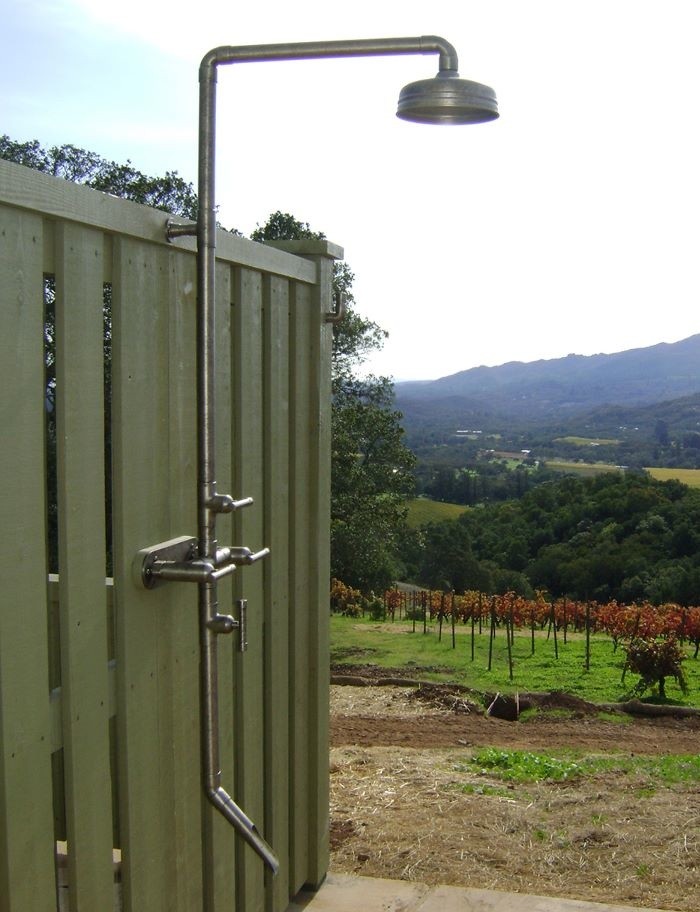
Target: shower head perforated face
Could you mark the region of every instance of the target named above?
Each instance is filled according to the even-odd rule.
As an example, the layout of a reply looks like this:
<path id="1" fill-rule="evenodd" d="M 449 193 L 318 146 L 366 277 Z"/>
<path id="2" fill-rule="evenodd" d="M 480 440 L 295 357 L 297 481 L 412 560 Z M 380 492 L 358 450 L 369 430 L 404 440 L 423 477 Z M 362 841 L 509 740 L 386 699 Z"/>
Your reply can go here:
<path id="1" fill-rule="evenodd" d="M 411 83 L 404 87 L 400 93 L 397 111 L 397 117 L 404 120 L 420 123 L 433 124 L 469 124 L 487 122 L 495 119 L 499 116 L 495 91 L 489 87 L 469 80 L 461 79 L 455 71 L 441 71 L 436 77 Z"/>

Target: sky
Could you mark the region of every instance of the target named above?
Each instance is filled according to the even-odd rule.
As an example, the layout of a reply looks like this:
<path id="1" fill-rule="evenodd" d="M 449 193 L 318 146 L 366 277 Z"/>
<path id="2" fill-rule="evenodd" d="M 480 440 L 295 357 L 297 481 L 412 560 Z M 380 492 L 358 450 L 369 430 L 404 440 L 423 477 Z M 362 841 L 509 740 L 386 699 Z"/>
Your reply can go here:
<path id="1" fill-rule="evenodd" d="M 355 0 L 345 4 L 316 0 L 236 2 L 163 0 L 18 0 L 4 4 L 0 44 L 0 130 L 19 142 L 37 138 L 42 146 L 73 144 L 156 176 L 173 169 L 196 186 L 198 66 L 204 53 L 213 46 L 350 38 L 441 35 L 457 48 L 462 76 L 495 88 L 501 119 L 481 125 L 438 127 L 406 123 L 395 118 L 396 99 L 403 84 L 435 75 L 438 58 L 428 56 L 241 64 L 219 68 L 217 119 L 217 198 L 220 222 L 248 234 L 278 209 L 292 214 L 342 247 L 353 274 L 356 309 L 390 333 L 383 349 L 364 368 L 397 379 L 433 379 L 477 366 L 627 350 L 685 338 L 700 331 L 700 101 L 700 3 L 694 0 Z"/>

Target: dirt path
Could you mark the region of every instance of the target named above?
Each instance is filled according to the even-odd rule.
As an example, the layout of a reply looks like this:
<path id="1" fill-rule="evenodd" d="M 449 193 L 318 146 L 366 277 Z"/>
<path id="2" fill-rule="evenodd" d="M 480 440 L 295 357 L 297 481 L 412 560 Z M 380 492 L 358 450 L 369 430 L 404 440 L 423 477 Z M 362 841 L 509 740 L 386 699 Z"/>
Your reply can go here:
<path id="1" fill-rule="evenodd" d="M 420 719 L 358 714 L 334 714 L 331 723 L 332 745 L 407 746 L 415 748 L 428 748 L 466 746 L 491 746 L 534 750 L 557 747 L 595 751 L 621 750 L 642 754 L 674 753 L 679 754 L 696 754 L 700 746 L 700 719 L 636 719 L 618 722 L 584 718 L 565 720 L 532 720 L 525 723 L 514 723 L 477 715 L 458 715 L 447 717 L 427 715 Z"/>
<path id="2" fill-rule="evenodd" d="M 698 909 L 700 892 L 700 782 L 665 786 L 642 776 L 607 772 L 574 781 L 510 785 L 465 764 L 475 747 L 487 746 L 539 750 L 562 746 L 587 753 L 696 754 L 700 743 L 700 718 L 608 721 L 586 711 L 567 719 L 507 722 L 416 700 L 414 687 L 332 687 L 331 817 L 332 865 L 335 870 L 366 875 L 532 893 L 694 912 Z"/>

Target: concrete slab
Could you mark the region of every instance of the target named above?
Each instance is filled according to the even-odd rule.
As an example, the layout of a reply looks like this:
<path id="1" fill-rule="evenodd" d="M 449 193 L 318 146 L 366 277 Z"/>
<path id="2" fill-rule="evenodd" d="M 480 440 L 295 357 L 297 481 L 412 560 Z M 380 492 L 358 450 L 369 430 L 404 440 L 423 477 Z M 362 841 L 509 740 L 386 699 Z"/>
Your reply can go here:
<path id="1" fill-rule="evenodd" d="M 466 889 L 449 886 L 440 886 L 432 889 L 416 912 L 660 912 L 660 910 L 639 910 L 632 907 L 588 902 L 579 900 L 553 898 L 527 894 L 516 894 L 490 890 Z"/>
<path id="2" fill-rule="evenodd" d="M 522 894 L 447 886 L 430 887 L 424 884 L 331 873 L 317 892 L 302 891 L 289 906 L 287 912 L 663 912 L 659 910 Z"/>
<path id="3" fill-rule="evenodd" d="M 405 881 L 392 881 L 378 878 L 358 877 L 340 874 L 329 874 L 318 892 L 301 891 L 288 908 L 287 912 L 368 912 L 410 912 L 419 908 L 421 901 L 427 897 L 430 888 L 424 885 Z"/>

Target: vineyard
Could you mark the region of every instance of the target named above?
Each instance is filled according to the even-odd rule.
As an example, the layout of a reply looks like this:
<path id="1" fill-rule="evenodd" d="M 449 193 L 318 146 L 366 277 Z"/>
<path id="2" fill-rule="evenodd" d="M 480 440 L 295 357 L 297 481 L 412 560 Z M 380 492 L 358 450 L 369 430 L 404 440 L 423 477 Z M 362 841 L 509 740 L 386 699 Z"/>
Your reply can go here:
<path id="1" fill-rule="evenodd" d="M 700 650 L 700 606 L 684 607 L 673 604 L 654 606 L 649 604 L 625 605 L 614 601 L 604 604 L 561 599 L 549 601 L 541 594 L 533 601 L 511 593 L 503 595 L 486 595 L 480 592 L 470 591 L 460 594 L 415 589 L 411 591 L 388 589 L 379 597 L 366 597 L 335 579 L 331 586 L 331 610 L 351 616 L 359 616 L 369 613 L 376 619 L 409 620 L 421 619 L 447 623 L 462 623 L 489 624 L 506 628 L 550 629 L 566 635 L 570 631 L 607 634 L 615 643 L 626 638 L 673 638 L 694 644 L 696 659 Z"/>
<path id="2" fill-rule="evenodd" d="M 652 691 L 662 701 L 666 701 L 666 679 L 673 679 L 683 695 L 697 690 L 700 679 L 697 660 L 700 649 L 700 607 L 684 607 L 674 604 L 661 605 L 582 602 L 563 598 L 549 601 L 540 593 L 533 601 L 511 593 L 496 596 L 473 591 L 461 593 L 394 588 L 368 598 L 334 579 L 331 590 L 331 611 L 341 616 L 383 622 L 389 628 L 395 625 L 414 633 L 437 633 L 437 642 L 453 650 L 467 638 L 467 646 L 460 646 L 461 653 L 491 674 L 499 662 L 501 674 L 494 684 L 526 686 L 523 675 L 532 673 L 534 662 L 527 661 L 537 651 L 548 650 L 541 663 L 555 669 L 548 680 L 534 679 L 530 686 L 586 692 L 577 684 L 571 689 L 571 677 L 576 679 L 592 669 L 592 654 L 596 659 L 595 674 L 605 672 L 610 678 L 606 688 L 623 684 L 630 697 Z M 414 639 L 412 647 L 402 643 L 403 648 L 421 654 L 426 651 Z M 514 671 L 519 662 L 520 677 L 517 681 Z"/>

